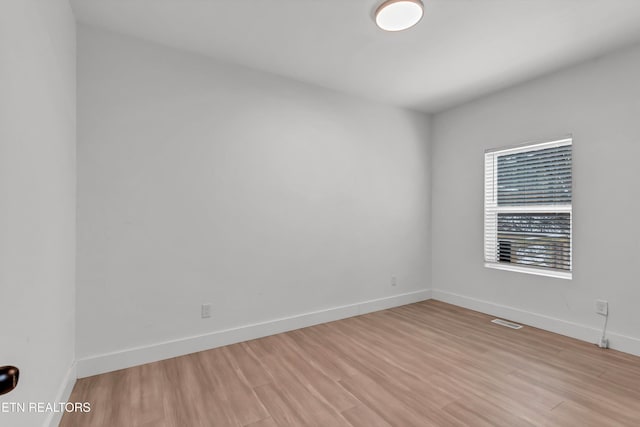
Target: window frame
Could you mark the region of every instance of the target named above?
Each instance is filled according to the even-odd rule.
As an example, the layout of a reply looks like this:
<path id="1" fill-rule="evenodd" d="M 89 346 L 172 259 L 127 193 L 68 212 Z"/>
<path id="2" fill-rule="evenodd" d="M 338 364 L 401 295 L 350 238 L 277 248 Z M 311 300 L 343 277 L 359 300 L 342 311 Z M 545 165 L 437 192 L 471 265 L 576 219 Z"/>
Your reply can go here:
<path id="1" fill-rule="evenodd" d="M 483 211 L 484 219 L 483 237 L 484 249 L 484 266 L 487 268 L 531 274 L 562 279 L 572 280 L 573 274 L 573 198 L 575 182 L 573 178 L 573 155 L 571 159 L 571 204 L 539 204 L 498 206 L 497 199 L 498 185 L 492 185 L 493 194 L 490 196 L 494 203 L 488 203 L 487 186 L 488 179 L 487 156 L 491 155 L 495 162 L 499 155 L 512 154 L 570 145 L 573 152 L 573 139 L 572 134 L 558 139 L 532 142 L 511 146 L 485 150 L 484 181 L 484 207 Z M 526 213 L 569 213 L 570 218 L 569 239 L 569 248 L 570 262 L 568 271 L 557 269 L 506 263 L 498 261 L 491 262 L 487 259 L 492 256 L 496 258 L 498 248 L 497 235 L 497 217 L 499 213 Z M 490 209 L 496 216 L 494 224 L 495 230 L 492 235 L 488 230 L 488 213 Z M 491 166 L 492 181 L 497 180 L 497 168 L 495 163 Z M 488 241 L 493 237 L 493 252 L 488 251 Z"/>

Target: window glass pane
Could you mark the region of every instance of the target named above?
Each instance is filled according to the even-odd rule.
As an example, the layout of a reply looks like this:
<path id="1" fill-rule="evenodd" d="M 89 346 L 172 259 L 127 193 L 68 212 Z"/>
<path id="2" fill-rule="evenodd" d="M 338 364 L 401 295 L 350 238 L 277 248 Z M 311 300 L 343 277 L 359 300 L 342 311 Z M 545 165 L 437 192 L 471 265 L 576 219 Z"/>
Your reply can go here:
<path id="1" fill-rule="evenodd" d="M 572 197 L 572 171 L 571 167 L 572 157 L 571 145 L 563 146 L 504 155 L 499 155 L 497 159 L 497 206 L 533 205 L 570 204 Z"/>
<path id="2" fill-rule="evenodd" d="M 570 213 L 498 213 L 497 217 L 498 226 L 497 235 L 498 255 L 497 253 L 498 262 L 564 270 L 571 271 L 571 220 Z"/>

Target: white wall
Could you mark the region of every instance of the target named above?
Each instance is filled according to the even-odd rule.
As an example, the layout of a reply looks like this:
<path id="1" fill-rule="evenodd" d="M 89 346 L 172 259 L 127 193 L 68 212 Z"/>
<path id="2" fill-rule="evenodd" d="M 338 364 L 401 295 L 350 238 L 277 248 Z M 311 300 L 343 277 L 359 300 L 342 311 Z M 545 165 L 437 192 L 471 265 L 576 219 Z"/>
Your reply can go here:
<path id="1" fill-rule="evenodd" d="M 161 344 L 245 325 L 430 288 L 429 219 L 430 186 L 427 116 L 389 107 L 315 87 L 95 29 L 80 27 L 78 51 L 79 130 L 78 247 L 78 358 L 106 361 L 82 370 L 84 375 L 196 349 L 188 346 L 164 353 Z M 159 345 L 136 360 L 125 357 L 110 365 L 107 360 L 137 347 Z M 200 304 L 212 303 L 212 318 L 200 319 Z M 398 286 L 390 286 L 391 275 L 397 275 Z"/>
<path id="2" fill-rule="evenodd" d="M 433 186 L 432 190 L 433 264 L 434 297 L 501 315 L 595 342 L 603 319 L 594 313 L 594 299 L 609 300 L 611 341 L 614 347 L 640 354 L 640 282 L 638 272 L 640 257 L 640 229 L 637 222 L 640 217 L 640 119 L 640 46 L 609 55 L 436 115 L 433 120 Z M 574 269 L 572 281 L 483 268 L 483 149 L 561 136 L 569 133 L 574 136 Z"/>
<path id="3" fill-rule="evenodd" d="M 67 0 L 6 0 L 0 6 L 0 292 L 2 299 L 0 313 L 0 365 L 14 364 L 22 370 L 17 390 L 0 397 L 0 402 L 54 401 L 65 397 L 76 376 L 71 370 L 74 356 L 75 185 L 75 22 Z M 27 426 L 42 425 L 51 414 L 14 414 L 0 413 L 0 426 Z"/>

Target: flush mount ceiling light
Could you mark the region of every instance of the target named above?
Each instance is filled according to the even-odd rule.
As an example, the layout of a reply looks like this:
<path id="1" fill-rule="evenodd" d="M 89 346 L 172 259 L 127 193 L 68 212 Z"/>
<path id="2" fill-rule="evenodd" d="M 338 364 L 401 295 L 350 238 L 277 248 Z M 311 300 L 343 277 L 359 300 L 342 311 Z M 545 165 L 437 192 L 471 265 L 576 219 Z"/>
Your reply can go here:
<path id="1" fill-rule="evenodd" d="M 386 0 L 378 7 L 375 13 L 376 24 L 382 29 L 386 31 L 401 31 L 410 28 L 419 22 L 423 15 L 423 4 L 421 0 Z"/>

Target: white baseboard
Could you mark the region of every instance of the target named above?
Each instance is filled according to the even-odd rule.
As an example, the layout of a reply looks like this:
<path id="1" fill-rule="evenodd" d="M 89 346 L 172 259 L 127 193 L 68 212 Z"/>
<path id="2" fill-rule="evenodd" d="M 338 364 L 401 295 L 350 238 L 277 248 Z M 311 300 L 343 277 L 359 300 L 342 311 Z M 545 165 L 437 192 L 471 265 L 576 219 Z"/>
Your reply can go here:
<path id="1" fill-rule="evenodd" d="M 62 382 L 54 402 L 67 402 L 71 394 L 77 378 L 77 366 L 75 361 L 69 369 Z M 63 413 L 61 412 L 50 412 L 45 420 L 44 425 L 46 427 L 57 427 L 62 419 Z"/>
<path id="2" fill-rule="evenodd" d="M 473 310 L 510 320 L 581 340 L 592 343 L 596 343 L 600 337 L 601 330 L 585 325 L 547 316 L 499 304 L 441 290 L 432 289 L 432 298 L 441 301 Z M 635 355 L 640 356 L 640 339 L 611 332 L 607 332 L 610 348 Z"/>
<path id="3" fill-rule="evenodd" d="M 275 334 L 372 312 L 430 299 L 432 290 L 426 289 L 407 293 L 301 314 L 214 332 L 202 335 L 163 342 L 147 346 L 132 348 L 110 353 L 93 356 L 77 360 L 77 376 L 81 378 L 161 360 Z"/>

